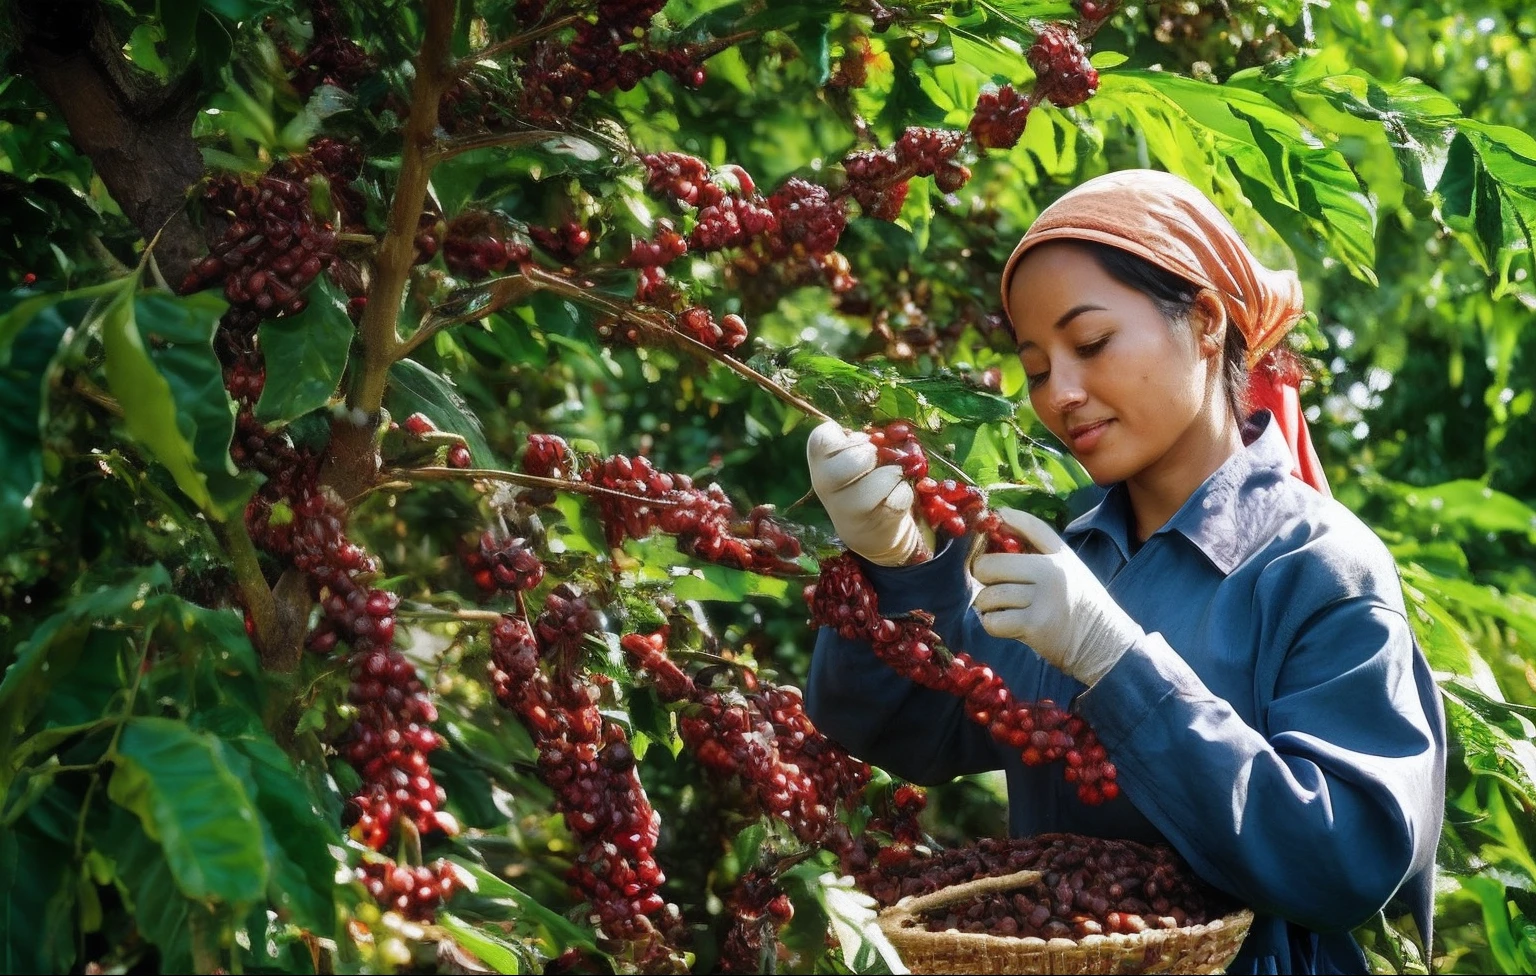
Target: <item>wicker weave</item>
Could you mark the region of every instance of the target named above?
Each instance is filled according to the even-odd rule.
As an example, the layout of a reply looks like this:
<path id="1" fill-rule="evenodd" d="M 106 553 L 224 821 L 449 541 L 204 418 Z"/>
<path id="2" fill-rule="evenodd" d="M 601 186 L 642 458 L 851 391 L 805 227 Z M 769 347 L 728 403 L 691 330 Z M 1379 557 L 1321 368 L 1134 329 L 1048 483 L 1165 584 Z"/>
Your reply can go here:
<path id="1" fill-rule="evenodd" d="M 921 896 L 905 898 L 880 913 L 879 926 L 913 974 L 1105 974 L 1178 973 L 1203 974 L 1220 972 L 1239 951 L 1254 916 L 1246 908 L 1205 924 L 1127 934 L 1089 935 L 1080 940 L 1009 937 L 955 931 L 929 932 L 920 917 L 923 912 L 976 895 L 1022 887 L 1041 878 L 1037 871 L 1023 871 L 1012 874 L 978 879 Z"/>

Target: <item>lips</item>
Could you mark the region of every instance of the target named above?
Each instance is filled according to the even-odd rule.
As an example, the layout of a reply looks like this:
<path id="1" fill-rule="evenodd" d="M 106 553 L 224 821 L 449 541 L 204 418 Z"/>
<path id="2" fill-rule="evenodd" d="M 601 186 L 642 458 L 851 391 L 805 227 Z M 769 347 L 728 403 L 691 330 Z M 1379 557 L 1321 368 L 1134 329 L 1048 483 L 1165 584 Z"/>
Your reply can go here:
<path id="1" fill-rule="evenodd" d="M 1087 423 L 1074 425 L 1067 428 L 1067 436 L 1071 450 L 1075 453 L 1082 453 L 1090 450 L 1096 446 L 1114 419 L 1111 418 Z"/>

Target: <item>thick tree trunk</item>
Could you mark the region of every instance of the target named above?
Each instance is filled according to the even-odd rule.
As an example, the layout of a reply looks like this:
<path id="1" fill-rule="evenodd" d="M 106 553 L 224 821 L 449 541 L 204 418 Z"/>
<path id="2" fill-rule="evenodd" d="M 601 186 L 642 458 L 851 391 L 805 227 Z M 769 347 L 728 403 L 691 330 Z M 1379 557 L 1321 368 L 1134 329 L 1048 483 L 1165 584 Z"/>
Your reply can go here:
<path id="1" fill-rule="evenodd" d="M 20 32 L 19 51 L 26 73 L 58 107 L 77 146 L 89 157 L 111 195 L 147 241 L 161 234 L 154 253 L 162 272 L 173 287 L 207 250 L 203 235 L 187 216 L 185 204 L 188 189 L 200 180 L 205 168 L 190 133 L 197 109 L 195 83 L 162 86 L 127 61 L 97 0 L 18 0 L 14 5 Z"/>

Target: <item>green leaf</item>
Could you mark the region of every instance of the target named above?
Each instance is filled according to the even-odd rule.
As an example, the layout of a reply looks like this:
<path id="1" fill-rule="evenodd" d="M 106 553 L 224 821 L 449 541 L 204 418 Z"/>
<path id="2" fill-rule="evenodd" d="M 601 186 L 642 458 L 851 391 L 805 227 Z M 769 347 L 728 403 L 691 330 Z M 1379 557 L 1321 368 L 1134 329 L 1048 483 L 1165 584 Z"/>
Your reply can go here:
<path id="1" fill-rule="evenodd" d="M 0 551 L 6 550 L 31 521 L 34 495 L 43 480 L 41 430 L 47 422 L 46 390 L 56 372 L 54 360 L 66 330 L 85 314 L 85 303 L 57 301 L 32 305 L 29 314 L 21 315 L 19 307 L 0 319 L 0 455 L 6 462 L 0 465 Z"/>
<path id="2" fill-rule="evenodd" d="M 206 513 L 219 515 L 204 472 L 200 470 L 192 439 L 184 428 L 177 401 L 167 378 L 160 373 L 150 355 L 144 334 L 136 317 L 137 307 L 131 288 L 123 290 L 108 306 L 99 321 L 106 352 L 106 375 L 109 388 L 122 407 L 128 430 L 172 475 L 180 489 Z M 185 419 L 195 437 L 195 423 L 190 417 Z M 226 439 L 225 465 L 229 464 Z M 228 418 L 232 431 L 233 414 Z"/>
<path id="3" fill-rule="evenodd" d="M 531 896 L 479 866 L 454 856 L 452 860 L 468 873 L 472 881 L 471 889 L 484 898 L 511 902 L 517 906 L 526 922 L 542 929 L 558 952 L 573 947 L 588 952 L 597 952 L 593 933 L 573 923 L 563 916 L 547 908 Z"/>
<path id="4" fill-rule="evenodd" d="M 1359 278 L 1374 281 L 1375 217 L 1358 180 L 1338 150 L 1318 143 L 1300 122 L 1260 92 L 1233 85 L 1214 85 L 1167 72 L 1137 70 L 1109 73 L 1102 78 L 1099 94 L 1089 104 L 1095 113 L 1121 114 L 1147 130 L 1147 146 L 1169 170 L 1183 175 L 1218 200 L 1217 186 L 1233 175 L 1253 207 L 1292 249 L 1321 261 L 1325 250 Z"/>
<path id="5" fill-rule="evenodd" d="M 392 416 L 402 418 L 421 411 L 440 429 L 463 436 L 477 467 L 494 467 L 498 465 L 497 459 L 485 437 L 478 418 L 457 393 L 449 380 L 412 360 L 405 358 L 390 368 L 390 387 L 386 399 Z"/>
<path id="6" fill-rule="evenodd" d="M 204 475 L 218 515 L 224 518 L 241 509 L 255 486 L 251 481 L 241 479 L 228 451 L 235 425 L 236 406 L 225 389 L 222 366 L 212 348 L 213 336 L 228 304 L 208 291 L 186 296 L 174 296 L 162 291 L 141 292 L 135 300 L 135 317 L 144 336 L 150 340 L 150 359 L 169 385 L 181 431 L 191 445 L 199 471 Z"/>
<path id="7" fill-rule="evenodd" d="M 15 829 L 0 830 L 0 969 L 7 973 L 70 972 L 75 958 L 75 935 L 72 910 L 64 912 L 61 925 L 60 908 L 73 909 L 76 871 L 72 850 L 35 831 L 25 821 Z"/>
<path id="8" fill-rule="evenodd" d="M 1493 777 L 1505 783 L 1528 804 L 1536 803 L 1536 750 L 1529 738 L 1517 739 L 1479 713 L 1473 706 L 1464 690 L 1441 688 L 1446 700 L 1447 726 L 1454 740 L 1461 749 L 1466 767 L 1474 773 Z"/>
<path id="9" fill-rule="evenodd" d="M 681 600 L 718 601 L 739 603 L 748 596 L 763 596 L 780 601 L 787 601 L 791 591 L 790 581 L 784 578 L 761 575 L 742 570 L 712 564 L 707 566 L 675 567 L 672 588 L 674 595 Z"/>
<path id="10" fill-rule="evenodd" d="M 922 397 L 947 415 L 947 419 L 965 424 L 1002 423 L 1013 420 L 1018 410 L 1013 401 L 994 393 L 978 389 L 957 378 L 933 377 L 901 381 L 900 385 Z"/>
<path id="11" fill-rule="evenodd" d="M 523 962 L 520 954 L 512 945 L 498 938 L 484 929 L 476 927 L 448 912 L 439 912 L 436 922 L 450 933 L 456 942 L 497 973 L 508 974 L 521 974 Z"/>
<path id="12" fill-rule="evenodd" d="M 830 23 L 824 19 L 807 19 L 792 28 L 789 32 L 806 64 L 812 83 L 819 87 L 825 84 L 830 76 L 830 47 L 829 43 Z"/>
<path id="13" fill-rule="evenodd" d="M 328 845 L 336 840 L 324 814 L 310 798 L 306 785 L 299 777 L 287 755 L 271 740 L 243 738 L 228 742 L 226 754 L 243 760 L 246 787 L 253 795 L 261 817 L 262 841 L 271 870 L 270 905 L 290 915 L 297 924 L 324 938 L 334 937 L 336 923 L 335 876 L 338 864 Z"/>
<path id="14" fill-rule="evenodd" d="M 134 924 L 147 940 L 160 949 L 163 972 L 193 972 L 190 917 L 195 905 L 178 888 L 167 855 L 132 814 L 120 808 L 114 808 L 107 830 L 96 838 L 102 850 L 113 859 L 115 870 L 130 901 Z"/>
<path id="15" fill-rule="evenodd" d="M 347 297 L 322 274 L 308 293 L 309 303 L 302 313 L 263 322 L 260 328 L 260 343 L 265 362 L 265 384 L 255 410 L 256 418 L 264 423 L 288 422 L 327 404 L 336 391 L 346 367 L 351 344 L 356 331 L 347 313 Z"/>
<path id="16" fill-rule="evenodd" d="M 908 183 L 909 189 L 898 218 L 898 223 L 906 226 L 912 233 L 914 245 L 919 252 L 925 251 L 929 243 L 933 214 L 931 199 L 934 184 L 927 178 L 913 178 Z"/>
<path id="17" fill-rule="evenodd" d="M 269 876 L 257 812 L 239 778 L 228 768 L 216 737 L 194 732 L 182 723 L 168 718 L 133 718 L 125 724 L 109 789 L 110 799 L 138 815 L 148 835 L 161 844 L 178 889 L 189 898 L 205 902 L 249 903 L 264 897 Z"/>
<path id="18" fill-rule="evenodd" d="M 909 972 L 894 948 L 877 925 L 874 899 L 855 889 L 851 878 L 839 878 L 829 872 L 821 877 L 822 894 L 833 932 L 839 943 L 845 962 L 855 973 L 903 974 Z"/>
<path id="19" fill-rule="evenodd" d="M 125 582 L 72 598 L 64 609 L 42 622 L 16 650 L 15 657 L 0 683 L 0 756 L 11 756 L 10 743 L 45 703 L 56 683 L 68 679 L 85 646 L 92 624 L 112 620 L 132 610 L 140 627 L 158 613 L 159 603 L 149 598 L 157 591 L 170 587 L 170 577 L 158 563 L 140 571 Z M 15 769 L 9 762 L 0 764 L 0 795 L 4 794 Z"/>

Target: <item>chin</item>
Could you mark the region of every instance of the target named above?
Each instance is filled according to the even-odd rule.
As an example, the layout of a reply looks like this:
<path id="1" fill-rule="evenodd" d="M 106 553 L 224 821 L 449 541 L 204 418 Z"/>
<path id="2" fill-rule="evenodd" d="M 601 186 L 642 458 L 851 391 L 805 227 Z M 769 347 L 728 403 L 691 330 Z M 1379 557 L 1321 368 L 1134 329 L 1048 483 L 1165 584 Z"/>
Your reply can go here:
<path id="1" fill-rule="evenodd" d="M 1123 463 L 1117 463 L 1111 458 L 1093 458 L 1085 459 L 1077 456 L 1078 461 L 1095 484 L 1101 487 L 1108 487 L 1116 483 L 1127 480 L 1133 472 Z"/>

